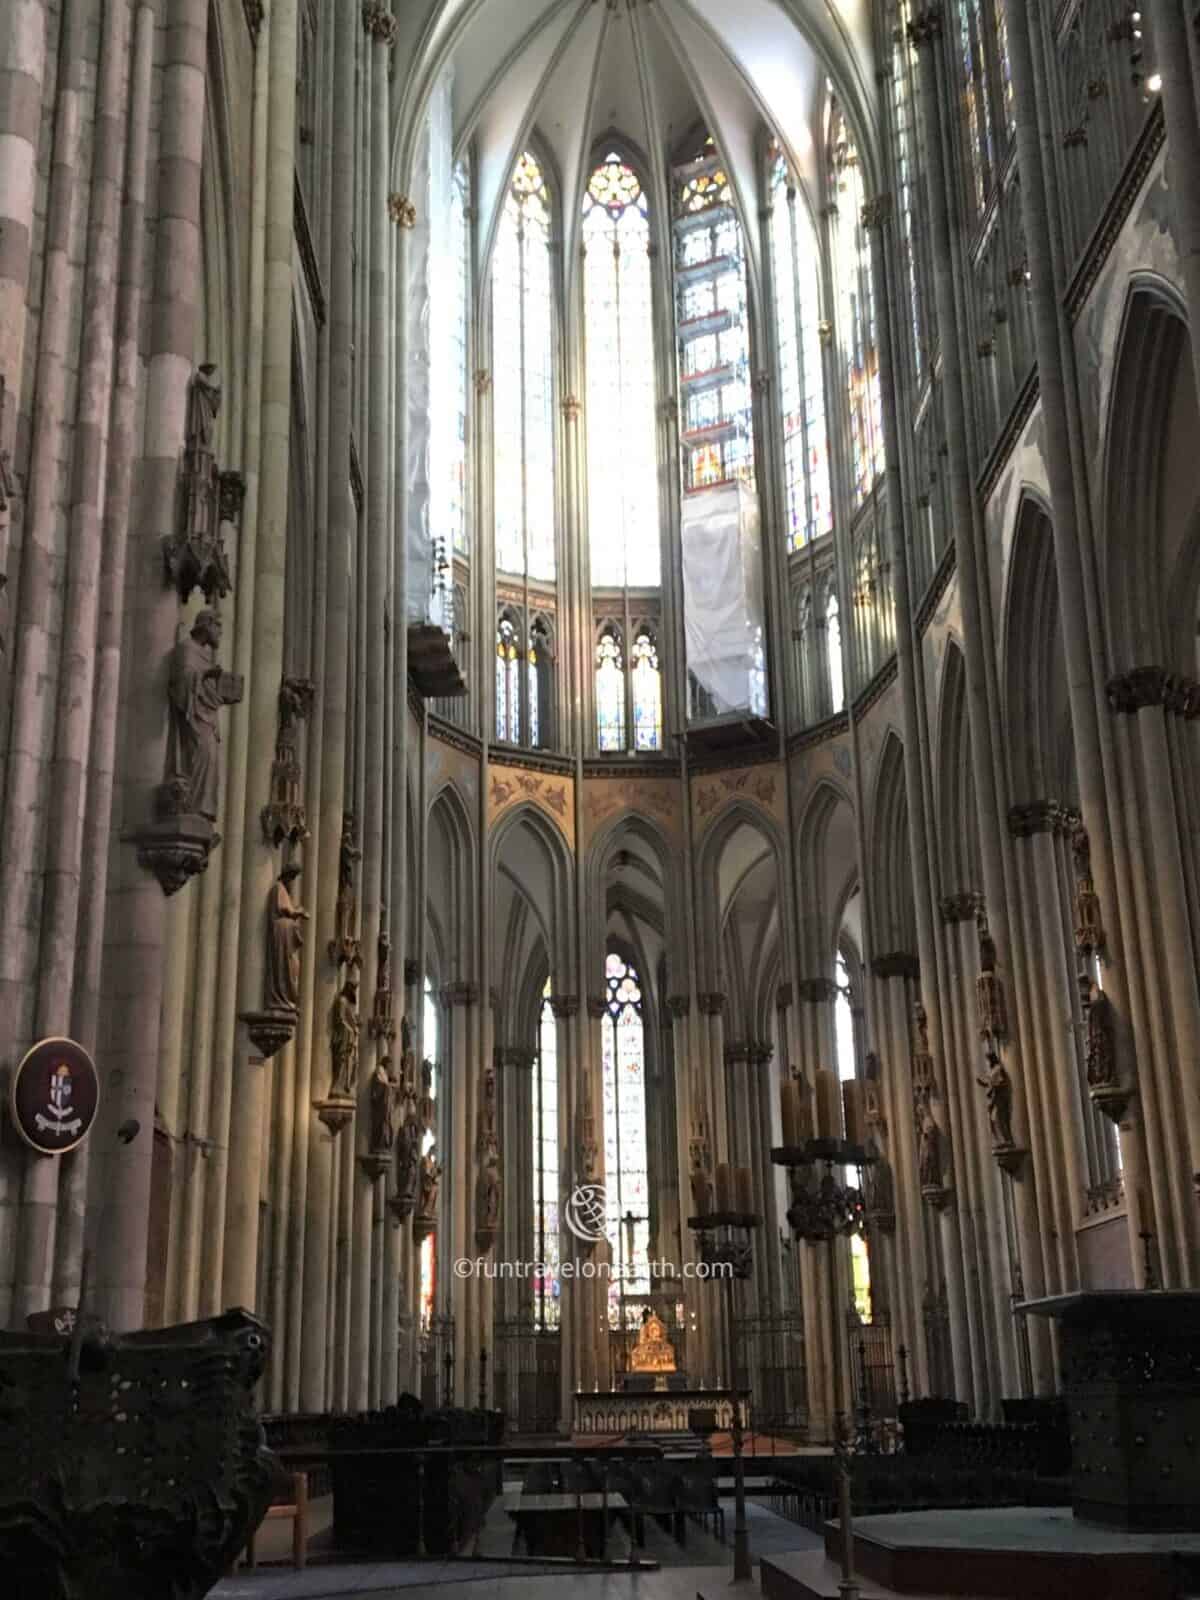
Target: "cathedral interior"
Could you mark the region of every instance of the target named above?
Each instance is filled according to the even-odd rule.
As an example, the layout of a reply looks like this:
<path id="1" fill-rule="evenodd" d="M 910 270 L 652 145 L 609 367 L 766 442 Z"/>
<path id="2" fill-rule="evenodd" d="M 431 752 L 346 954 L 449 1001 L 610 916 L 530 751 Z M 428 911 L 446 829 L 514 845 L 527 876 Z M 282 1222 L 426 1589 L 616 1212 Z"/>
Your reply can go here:
<path id="1" fill-rule="evenodd" d="M 734 1393 L 722 1427 L 818 1451 L 850 1427 L 890 1450 L 905 1405 L 940 1400 L 983 1429 L 1063 1396 L 1070 1330 L 1026 1305 L 1176 1303 L 1195 1331 L 1200 1273 L 1200 8 L 1187 0 L 317 0 L 5 0 L 0 35 L 0 1328 L 92 1325 L 138 1337 L 243 1309 L 265 1331 L 255 1407 L 279 1427 L 419 1403 L 501 1415 L 508 1442 L 620 1437 L 647 1391 L 683 1431 L 697 1396 Z M 732 1291 L 708 1281 L 722 1247 L 739 1258 Z"/>

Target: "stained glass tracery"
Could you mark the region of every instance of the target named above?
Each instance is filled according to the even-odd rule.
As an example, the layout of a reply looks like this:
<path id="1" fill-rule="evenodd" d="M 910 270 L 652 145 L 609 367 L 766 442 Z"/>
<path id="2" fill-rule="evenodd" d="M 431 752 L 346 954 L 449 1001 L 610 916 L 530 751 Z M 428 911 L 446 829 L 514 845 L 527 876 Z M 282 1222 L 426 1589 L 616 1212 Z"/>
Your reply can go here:
<path id="1" fill-rule="evenodd" d="M 662 735 L 662 685 L 656 645 L 649 633 L 642 631 L 636 637 L 631 654 L 634 748 L 638 751 L 655 751 L 661 749 Z"/>
<path id="2" fill-rule="evenodd" d="M 537 1064 L 533 1079 L 534 1226 L 536 1262 L 541 1269 L 534 1277 L 534 1313 L 536 1325 L 543 1330 L 559 1326 L 560 1265 L 559 1210 L 560 1194 L 557 1059 L 557 1036 L 548 980 L 544 988 L 539 1023 Z"/>
<path id="3" fill-rule="evenodd" d="M 535 158 L 528 151 L 517 161 L 501 217 L 492 272 L 493 410 L 493 461 L 496 567 L 505 572 L 544 580 L 555 577 L 553 374 L 553 307 L 551 265 L 551 211 L 544 177 Z"/>
<path id="4" fill-rule="evenodd" d="M 606 956 L 606 1013 L 603 1024 L 603 1086 L 607 1231 L 617 1260 L 618 1274 L 609 1291 L 609 1325 L 619 1326 L 624 1296 L 649 1292 L 649 1190 L 646 1115 L 644 1034 L 641 985 L 637 971 L 614 952 Z M 638 1308 L 628 1308 L 627 1317 L 640 1320 Z M 632 1225 L 623 1219 L 632 1214 Z"/>
<path id="5" fill-rule="evenodd" d="M 598 746 L 601 752 L 609 753 L 625 750 L 625 690 L 623 660 L 620 639 L 615 629 L 609 628 L 602 633 L 597 646 L 597 661 L 595 679 Z"/>
<path id="6" fill-rule="evenodd" d="M 772 203 L 770 233 L 784 437 L 785 490 L 787 501 L 789 549 L 796 549 L 815 536 L 828 532 L 833 523 L 820 334 L 820 258 L 816 234 L 807 207 L 790 181 L 786 161 L 780 151 L 773 164 L 771 178 Z"/>
<path id="7" fill-rule="evenodd" d="M 829 162 L 836 200 L 834 251 L 834 274 L 838 300 L 839 326 L 850 414 L 855 506 L 864 502 L 883 468 L 882 403 L 878 360 L 873 283 L 868 242 L 862 220 L 864 194 L 859 157 L 841 108 L 835 102 L 830 121 Z"/>

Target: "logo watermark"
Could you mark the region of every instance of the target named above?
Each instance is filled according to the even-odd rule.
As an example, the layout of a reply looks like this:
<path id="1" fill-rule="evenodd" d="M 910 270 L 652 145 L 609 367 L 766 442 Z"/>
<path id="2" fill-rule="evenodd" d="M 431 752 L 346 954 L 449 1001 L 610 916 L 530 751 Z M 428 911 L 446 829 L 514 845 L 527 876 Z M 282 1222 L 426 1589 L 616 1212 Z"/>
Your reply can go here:
<path id="1" fill-rule="evenodd" d="M 607 1237 L 607 1193 L 604 1185 L 599 1183 L 583 1183 L 574 1188 L 568 1198 L 564 1210 L 564 1223 L 568 1230 L 580 1241 L 588 1244 L 599 1242 Z"/>
<path id="2" fill-rule="evenodd" d="M 591 1280 L 624 1282 L 644 1289 L 647 1276 L 652 1283 L 665 1281 L 717 1280 L 733 1276 L 733 1264 L 726 1262 L 686 1262 L 682 1264 L 664 1261 L 650 1261 L 643 1266 L 614 1262 L 567 1258 L 555 1265 L 533 1260 L 499 1261 L 488 1256 L 457 1258 L 453 1264 L 454 1276 L 460 1279 L 479 1278 L 497 1280 Z"/>

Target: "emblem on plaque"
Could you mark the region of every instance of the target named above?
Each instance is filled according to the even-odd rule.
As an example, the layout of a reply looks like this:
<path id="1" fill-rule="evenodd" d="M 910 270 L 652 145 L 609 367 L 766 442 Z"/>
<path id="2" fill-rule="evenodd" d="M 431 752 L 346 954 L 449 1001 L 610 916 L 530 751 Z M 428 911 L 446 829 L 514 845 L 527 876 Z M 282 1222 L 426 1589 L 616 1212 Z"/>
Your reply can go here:
<path id="1" fill-rule="evenodd" d="M 39 1042 L 27 1053 L 13 1074 L 10 1092 L 10 1115 L 20 1137 L 39 1154 L 50 1156 L 62 1155 L 79 1145 L 91 1129 L 98 1108 L 99 1082 L 95 1064 L 84 1047 L 69 1039 L 51 1038 Z"/>

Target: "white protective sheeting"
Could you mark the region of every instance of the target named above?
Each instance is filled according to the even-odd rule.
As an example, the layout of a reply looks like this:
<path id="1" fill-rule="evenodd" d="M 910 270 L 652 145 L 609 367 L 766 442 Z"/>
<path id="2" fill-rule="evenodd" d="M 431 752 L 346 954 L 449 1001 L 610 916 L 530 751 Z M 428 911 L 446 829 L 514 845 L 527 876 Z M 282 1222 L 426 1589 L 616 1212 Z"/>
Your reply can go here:
<path id="1" fill-rule="evenodd" d="M 681 530 L 685 636 L 688 669 L 714 701 L 717 715 L 759 710 L 754 682 L 763 631 L 761 561 L 756 494 L 739 482 L 684 496 Z"/>

